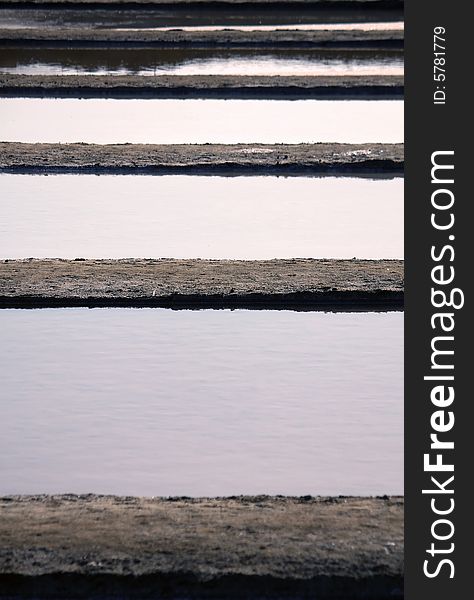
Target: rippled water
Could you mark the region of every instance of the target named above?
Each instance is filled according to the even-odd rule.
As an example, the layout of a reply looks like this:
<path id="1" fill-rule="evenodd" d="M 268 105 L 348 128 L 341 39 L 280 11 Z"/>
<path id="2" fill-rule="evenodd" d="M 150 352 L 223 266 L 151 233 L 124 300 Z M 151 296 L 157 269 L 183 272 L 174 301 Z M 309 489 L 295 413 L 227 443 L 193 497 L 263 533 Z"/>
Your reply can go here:
<path id="1" fill-rule="evenodd" d="M 0 258 L 52 257 L 73 258 L 78 257 L 99 258 L 145 257 L 262 259 L 304 257 L 327 258 L 403 258 L 403 179 L 385 180 L 328 177 L 324 178 L 239 177 L 235 178 L 188 176 L 122 176 L 62 175 L 52 176 L 0 175 Z"/>
<path id="2" fill-rule="evenodd" d="M 156 309 L 0 310 L 2 391 L 2 418 L 0 422 L 0 494 L 83 492 L 145 495 L 318 494 L 403 494 L 403 313 L 304 313 L 281 311 L 175 311 Z"/>
<path id="3" fill-rule="evenodd" d="M 337 142 L 346 143 L 383 142 L 388 143 L 403 142 L 403 101 L 352 101 L 298 100 L 293 101 L 273 100 L 182 100 L 50 99 L 0 98 L 0 141 L 38 142 L 141 143 L 225 143 L 298 143 Z"/>

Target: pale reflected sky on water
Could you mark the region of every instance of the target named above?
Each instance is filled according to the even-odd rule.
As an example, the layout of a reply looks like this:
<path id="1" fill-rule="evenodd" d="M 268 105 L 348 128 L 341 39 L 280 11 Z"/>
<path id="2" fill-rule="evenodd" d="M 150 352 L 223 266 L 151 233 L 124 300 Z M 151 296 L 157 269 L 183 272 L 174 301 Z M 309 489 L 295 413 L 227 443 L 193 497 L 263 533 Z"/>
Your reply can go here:
<path id="1" fill-rule="evenodd" d="M 117 27 L 117 31 L 134 31 L 138 29 L 141 31 L 171 31 L 175 30 L 190 31 L 259 31 L 267 32 L 276 31 L 404 31 L 404 23 L 399 21 L 384 21 L 386 22 L 344 23 L 288 23 L 280 25 L 223 25 L 205 26 L 201 25 L 187 26 L 180 25 L 167 27 L 130 27 L 126 28 Z"/>
<path id="2" fill-rule="evenodd" d="M 178 311 L 155 309 L 0 310 L 2 391 L 4 399 L 0 424 L 0 494 L 29 493 L 92 492 L 137 495 L 184 495 L 281 494 L 366 495 L 403 493 L 403 313 L 304 313 L 285 311 Z"/>
<path id="3" fill-rule="evenodd" d="M 372 101 L 280 100 L 181 100 L 51 99 L 1 98 L 0 103 L 0 141 L 34 142 L 141 143 L 224 143 L 293 143 L 344 142 L 348 143 L 381 142 L 390 143 L 403 142 L 403 101 L 376 100 Z"/>
<path id="4" fill-rule="evenodd" d="M 262 76 L 349 76 L 391 75 L 402 76 L 404 72 L 403 60 L 352 59 L 348 60 L 335 59 L 309 60 L 294 58 L 271 58 L 259 55 L 251 57 L 240 56 L 232 57 L 195 59 L 176 64 L 146 63 L 129 68 L 125 62 L 119 65 L 107 66 L 103 64 L 82 64 L 79 59 L 69 58 L 65 64 L 52 58 L 49 62 L 43 60 L 30 59 L 17 61 L 0 59 L 0 73 L 9 73 L 21 75 L 128 75 L 132 74 L 143 76 L 178 75 L 182 76 L 203 75 Z"/>
<path id="5" fill-rule="evenodd" d="M 342 50 L 323 48 L 179 48 L 172 49 L 165 48 L 22 48 L 4 48 L 0 54 L 0 72 L 32 75 L 103 74 L 116 75 L 133 74 L 146 76 L 173 75 L 190 75 L 307 76 L 327 75 L 334 76 L 349 75 L 354 76 L 383 75 L 403 75 L 404 58 L 402 50 Z"/>
<path id="6" fill-rule="evenodd" d="M 165 176 L 111 176 L 75 175 L 37 176 L 0 174 L 0 258 L 55 257 L 117 258 L 130 257 L 161 258 L 208 258 L 261 259 L 302 257 L 313 258 L 403 258 L 403 179 L 383 180 L 334 177 L 321 178 Z"/>

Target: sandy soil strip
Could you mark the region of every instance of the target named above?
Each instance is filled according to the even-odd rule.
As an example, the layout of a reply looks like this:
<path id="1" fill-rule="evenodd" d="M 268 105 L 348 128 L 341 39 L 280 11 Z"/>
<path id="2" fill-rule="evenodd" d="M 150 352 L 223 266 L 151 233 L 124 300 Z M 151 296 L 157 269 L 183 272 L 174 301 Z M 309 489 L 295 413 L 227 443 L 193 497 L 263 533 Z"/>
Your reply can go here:
<path id="1" fill-rule="evenodd" d="M 337 599 L 396 599 L 402 597 L 403 575 L 403 498 L 239 497 L 216 499 L 175 499 L 67 495 L 63 496 L 21 496 L 0 498 L 0 598 L 33 594 L 35 598 L 141 598 L 198 599 L 217 598 L 258 600 L 266 598 L 296 600 L 300 598 Z"/>
<path id="2" fill-rule="evenodd" d="M 221 75 L 162 75 L 154 77 L 145 77 L 138 75 L 30 75 L 0 74 L 0 97 L 52 97 L 165 98 L 250 98 L 259 99 L 320 98 L 369 99 L 375 97 L 383 99 L 398 99 L 403 97 L 403 77 L 382 75 L 378 76 L 246 76 Z"/>
<path id="3" fill-rule="evenodd" d="M 294 259 L 258 261 L 227 260 L 135 259 L 108 260 L 84 259 L 26 259 L 26 260 L 0 260 L 0 308 L 15 307 L 98 306 L 147 306 L 181 308 L 291 308 L 311 310 L 325 309 L 346 310 L 399 310 L 403 307 L 404 263 L 400 260 L 340 260 Z"/>
<path id="4" fill-rule="evenodd" d="M 35 144 L 11 142 L 0 142 L 0 172 L 21 173 L 129 173 L 168 174 L 172 173 L 231 174 L 285 174 L 306 175 L 323 173 L 372 174 L 389 177 L 403 174 L 404 144 L 280 144 L 276 145 L 254 144 L 221 145 L 217 144 L 193 145 L 115 144 L 105 145 L 76 143 L 70 144 Z"/>
<path id="5" fill-rule="evenodd" d="M 403 0 L 1 0 L 0 4 L 59 4 L 70 5 L 93 4 L 113 5 L 126 4 L 164 5 L 173 4 L 183 5 L 190 4 L 200 4 L 211 5 L 216 2 L 222 4 L 234 5 L 245 4 L 280 4 L 284 5 L 313 4 L 332 4 L 336 6 L 342 4 L 360 9 L 361 5 L 367 4 L 371 7 L 379 5 L 385 8 L 398 8 L 403 7 Z"/>
<path id="6" fill-rule="evenodd" d="M 221 46 L 244 47 L 248 46 L 271 47 L 335 47 L 380 48 L 403 47 L 404 32 L 399 30 L 375 31 L 350 31 L 346 30 L 310 31 L 286 31 L 276 30 L 271 32 L 263 31 L 185 31 L 177 29 L 170 31 L 153 31 L 79 28 L 36 28 L 0 28 L 0 45 L 6 46 L 35 44 L 43 46 L 116 47 L 149 47 L 195 46 L 210 47 Z"/>

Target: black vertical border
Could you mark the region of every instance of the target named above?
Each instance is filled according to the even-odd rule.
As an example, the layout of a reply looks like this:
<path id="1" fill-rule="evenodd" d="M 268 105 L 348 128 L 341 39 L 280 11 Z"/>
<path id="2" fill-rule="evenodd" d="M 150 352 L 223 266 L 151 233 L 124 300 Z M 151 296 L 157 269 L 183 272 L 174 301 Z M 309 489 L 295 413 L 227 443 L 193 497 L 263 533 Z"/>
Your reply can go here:
<path id="1" fill-rule="evenodd" d="M 474 219 L 473 215 L 474 197 L 470 179 L 474 172 L 467 140 L 474 135 L 474 99 L 471 100 L 474 23 L 470 17 L 472 3 L 461 0 L 405 0 L 405 377 L 405 599 L 410 600 L 462 600 L 473 596 L 471 580 L 474 575 L 474 567 L 471 563 L 472 547 L 471 485 L 474 457 L 474 421 L 471 417 L 474 398 L 468 379 L 469 370 L 474 368 L 474 348 L 470 338 L 474 333 L 473 322 L 470 304 L 474 256 Z M 430 579 L 423 572 L 423 563 L 429 556 L 426 552 L 432 543 L 431 526 L 436 517 L 431 511 L 430 497 L 422 494 L 431 478 L 423 471 L 423 454 L 429 451 L 431 427 L 430 416 L 434 408 L 430 400 L 431 382 L 423 381 L 430 368 L 432 330 L 430 320 L 433 313 L 430 298 L 432 261 L 430 255 L 432 245 L 441 246 L 447 242 L 447 232 L 436 232 L 431 225 L 431 153 L 440 150 L 454 150 L 455 223 L 453 228 L 455 253 L 455 286 L 464 289 L 465 306 L 455 311 L 454 348 L 455 425 L 451 435 L 456 445 L 451 454 L 455 467 L 454 491 L 455 509 L 451 516 L 456 531 L 451 541 L 456 545 L 453 554 L 443 556 L 454 560 L 454 579 L 449 578 L 450 569 L 445 566 L 437 577 Z M 433 76 L 433 31 L 436 26 L 446 27 L 446 81 L 442 84 L 435 83 Z M 446 105 L 433 105 L 433 94 L 437 85 L 446 85 Z"/>

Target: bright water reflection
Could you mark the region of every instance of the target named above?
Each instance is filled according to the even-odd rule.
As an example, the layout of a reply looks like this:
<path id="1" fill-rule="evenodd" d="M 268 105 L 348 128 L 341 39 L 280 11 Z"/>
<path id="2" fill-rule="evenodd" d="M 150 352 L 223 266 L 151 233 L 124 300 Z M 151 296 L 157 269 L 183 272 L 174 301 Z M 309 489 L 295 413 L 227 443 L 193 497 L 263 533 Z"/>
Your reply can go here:
<path id="1" fill-rule="evenodd" d="M 219 75 L 274 76 L 334 76 L 403 75 L 403 53 L 386 51 L 352 51 L 271 49 L 267 50 L 243 49 L 236 50 L 216 49 L 177 49 L 172 51 L 164 49 L 115 49 L 53 48 L 5 48 L 0 54 L 0 72 L 31 75 L 71 75 L 76 74 L 157 76 L 162 75 Z"/>
<path id="2" fill-rule="evenodd" d="M 403 143 L 403 101 L 385 101 L 269 100 L 199 100 L 195 99 L 177 100 L 137 99 L 118 100 L 114 99 L 51 99 L 1 98 L 0 103 L 0 141 L 36 142 L 137 143 L 187 144 L 196 143 L 306 143 L 329 142 L 354 143 Z"/>
<path id="3" fill-rule="evenodd" d="M 0 175 L 0 258 L 55 257 L 119 258 L 130 257 L 161 258 L 209 258 L 260 259 L 304 257 L 313 258 L 403 258 L 403 179 L 375 180 L 336 177 L 318 178 L 161 176 L 124 176 L 62 175 L 54 176 Z"/>

